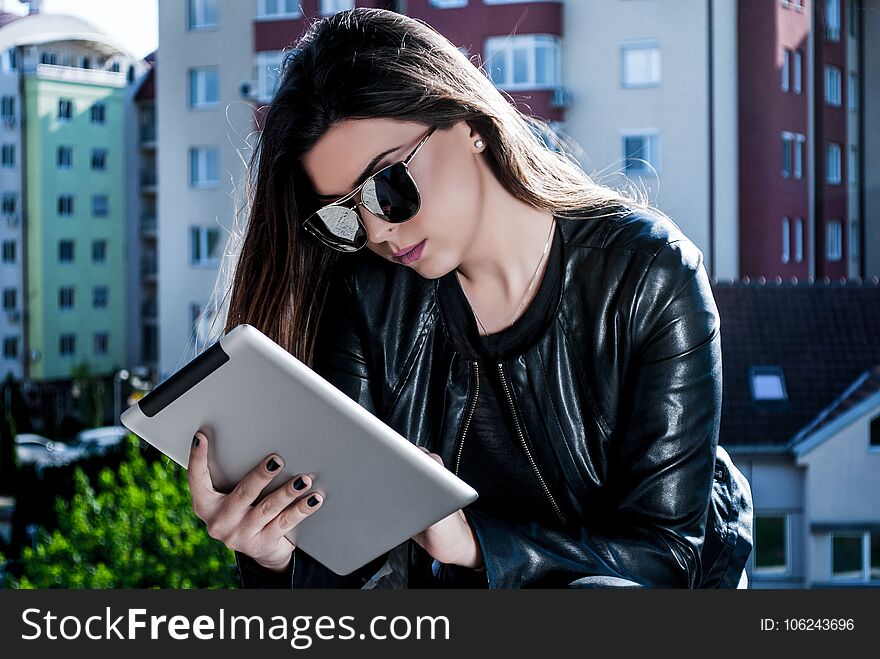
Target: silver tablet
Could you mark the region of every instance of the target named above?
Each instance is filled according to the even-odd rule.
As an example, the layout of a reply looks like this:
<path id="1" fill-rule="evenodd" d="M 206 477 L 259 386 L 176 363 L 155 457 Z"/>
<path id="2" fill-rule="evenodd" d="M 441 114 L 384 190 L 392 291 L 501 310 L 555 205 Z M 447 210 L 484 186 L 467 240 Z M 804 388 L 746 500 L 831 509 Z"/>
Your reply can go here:
<path id="1" fill-rule="evenodd" d="M 324 494 L 324 504 L 286 535 L 292 543 L 337 574 L 346 575 L 478 498 L 475 490 L 254 327 L 240 324 L 121 415 L 121 423 L 182 466 L 187 466 L 193 433 L 199 429 L 209 432 L 209 467 L 215 489 L 226 493 L 271 452 L 283 456 L 284 468 L 262 492 L 262 498 L 300 472 L 313 476 L 314 490 Z"/>

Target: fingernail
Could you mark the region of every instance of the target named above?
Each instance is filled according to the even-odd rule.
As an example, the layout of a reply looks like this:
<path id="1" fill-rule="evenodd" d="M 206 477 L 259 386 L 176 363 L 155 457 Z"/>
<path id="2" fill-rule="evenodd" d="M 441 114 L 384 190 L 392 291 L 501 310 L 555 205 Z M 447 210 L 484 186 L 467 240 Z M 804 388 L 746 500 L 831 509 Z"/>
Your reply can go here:
<path id="1" fill-rule="evenodd" d="M 277 470 L 281 465 L 273 458 L 272 458 L 268 461 L 267 465 L 267 469 L 271 472 L 273 472 Z"/>
<path id="2" fill-rule="evenodd" d="M 195 434 L 194 433 L 192 442 L 192 446 L 197 448 L 199 446 L 200 442 L 199 436 Z"/>
<path id="3" fill-rule="evenodd" d="M 305 481 L 300 477 L 294 482 L 294 489 L 298 491 L 304 489 L 306 485 Z"/>
<path id="4" fill-rule="evenodd" d="M 309 507 L 314 507 L 318 505 L 319 501 L 319 500 L 316 496 L 312 495 L 307 501 Z"/>

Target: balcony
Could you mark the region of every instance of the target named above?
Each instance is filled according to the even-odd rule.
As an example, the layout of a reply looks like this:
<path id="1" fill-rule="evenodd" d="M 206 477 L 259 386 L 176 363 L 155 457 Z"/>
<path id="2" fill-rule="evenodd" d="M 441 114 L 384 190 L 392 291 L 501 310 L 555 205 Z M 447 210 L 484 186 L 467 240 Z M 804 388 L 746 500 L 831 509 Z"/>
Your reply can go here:
<path id="1" fill-rule="evenodd" d="M 157 175 L 155 169 L 151 170 L 142 170 L 140 176 L 141 193 L 155 193 L 157 185 Z"/>
<path id="2" fill-rule="evenodd" d="M 126 86 L 127 82 L 125 73 L 112 71 L 46 64 L 39 64 L 25 66 L 25 74 L 31 74 L 35 73 L 37 77 L 42 79 L 81 83 L 122 88 Z"/>
<path id="3" fill-rule="evenodd" d="M 155 298 L 144 300 L 141 306 L 141 317 L 143 321 L 147 321 L 156 320 L 157 316 L 157 302 Z"/>
<path id="4" fill-rule="evenodd" d="M 156 130 L 155 123 L 151 125 L 143 125 L 140 127 L 139 138 L 141 147 L 145 149 L 155 149 L 156 145 Z"/>
<path id="5" fill-rule="evenodd" d="M 141 268 L 140 272 L 142 277 L 146 279 L 155 279 L 157 272 L 157 259 L 156 254 L 149 254 L 149 253 L 142 256 L 141 261 Z"/>
<path id="6" fill-rule="evenodd" d="M 155 238 L 157 230 L 157 217 L 153 214 L 146 213 L 140 216 L 140 231 L 142 236 L 145 237 Z"/>

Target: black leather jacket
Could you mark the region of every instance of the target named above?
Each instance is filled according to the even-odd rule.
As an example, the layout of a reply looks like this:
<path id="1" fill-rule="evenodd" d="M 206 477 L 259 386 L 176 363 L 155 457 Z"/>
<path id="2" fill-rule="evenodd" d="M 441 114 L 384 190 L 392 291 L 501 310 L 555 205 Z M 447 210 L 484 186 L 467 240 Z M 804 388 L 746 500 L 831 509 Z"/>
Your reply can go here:
<path id="1" fill-rule="evenodd" d="M 700 250 L 668 219 L 639 211 L 607 209 L 558 220 L 564 246 L 563 283 L 555 319 L 536 343 L 518 357 L 499 361 L 495 367 L 509 388 L 511 413 L 532 454 L 535 474 L 557 514 L 558 524 L 551 528 L 530 524 L 514 525 L 483 512 L 464 509 L 480 544 L 487 573 L 482 577 L 490 588 L 627 586 L 636 587 L 743 587 L 744 565 L 751 549 L 752 505 L 749 484 L 718 444 L 722 387 L 720 320 Z M 436 282 L 365 252 L 341 258 L 340 274 L 328 304 L 315 370 L 410 441 L 441 455 L 446 465 L 452 464 L 473 393 L 474 364 L 452 349 L 437 301 Z M 346 577 L 337 576 L 297 549 L 290 574 L 269 576 L 245 556 L 236 556 L 244 586 L 362 587 L 383 563 L 384 556 Z M 410 587 L 422 585 L 413 575 L 424 574 L 431 557 L 410 540 Z M 449 566 L 439 576 L 463 570 Z"/>

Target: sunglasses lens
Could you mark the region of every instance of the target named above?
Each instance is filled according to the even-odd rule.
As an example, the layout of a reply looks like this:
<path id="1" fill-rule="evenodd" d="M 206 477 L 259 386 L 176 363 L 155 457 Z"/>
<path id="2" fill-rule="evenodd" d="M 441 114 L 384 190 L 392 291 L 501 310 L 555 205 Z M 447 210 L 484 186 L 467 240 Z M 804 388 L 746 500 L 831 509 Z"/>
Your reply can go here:
<path id="1" fill-rule="evenodd" d="M 356 213 L 353 209 L 340 206 L 328 206 L 317 211 L 307 226 L 314 234 L 328 244 L 344 251 L 353 251 L 362 247 L 366 244 L 367 235 L 362 226 Z"/>
<path id="2" fill-rule="evenodd" d="M 399 223 L 409 220 L 417 213 L 420 206 L 420 197 L 417 187 L 406 166 L 401 163 L 397 163 L 379 172 L 363 186 L 361 193 L 361 198 L 364 205 L 374 214 L 393 223 Z"/>

